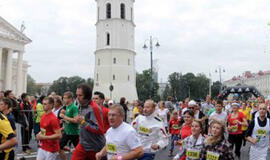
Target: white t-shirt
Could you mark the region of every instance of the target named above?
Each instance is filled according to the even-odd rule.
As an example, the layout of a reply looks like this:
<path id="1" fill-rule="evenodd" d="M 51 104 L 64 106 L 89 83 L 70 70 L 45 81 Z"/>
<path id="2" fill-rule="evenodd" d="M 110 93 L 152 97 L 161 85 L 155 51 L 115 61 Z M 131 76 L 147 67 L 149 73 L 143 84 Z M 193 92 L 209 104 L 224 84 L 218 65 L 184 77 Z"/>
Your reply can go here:
<path id="1" fill-rule="evenodd" d="M 213 119 L 221 120 L 225 122 L 227 122 L 227 113 L 226 112 L 222 112 L 219 114 L 215 112 L 214 112 L 210 115 L 209 120 L 209 125 L 211 123 Z"/>
<path id="2" fill-rule="evenodd" d="M 57 118 L 59 113 L 59 112 L 62 107 L 60 107 L 60 109 L 59 107 L 56 111 L 54 107 L 52 111 L 54 113 Z"/>
<path id="3" fill-rule="evenodd" d="M 157 112 L 158 116 L 160 117 L 163 122 L 165 127 L 169 126 L 168 125 L 168 122 L 167 115 L 169 112 L 170 111 L 166 108 L 162 109 L 164 110 L 158 109 Z"/>
<path id="4" fill-rule="evenodd" d="M 134 149 L 140 146 L 141 146 L 141 144 L 137 136 L 135 129 L 130 125 L 124 122 L 119 126 L 120 127 L 114 128 L 110 127 L 108 131 L 106 133 L 106 145 L 107 155 L 107 159 L 111 159 L 112 156 L 117 155 L 122 155 L 128 153 Z"/>

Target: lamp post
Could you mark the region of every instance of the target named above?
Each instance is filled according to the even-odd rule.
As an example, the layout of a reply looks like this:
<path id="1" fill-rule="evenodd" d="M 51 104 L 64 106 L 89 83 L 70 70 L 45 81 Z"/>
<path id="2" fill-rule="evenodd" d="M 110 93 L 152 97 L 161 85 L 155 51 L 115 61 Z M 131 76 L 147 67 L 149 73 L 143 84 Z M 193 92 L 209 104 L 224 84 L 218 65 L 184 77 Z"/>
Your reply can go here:
<path id="1" fill-rule="evenodd" d="M 218 69 L 215 70 L 216 73 L 219 73 L 220 84 L 221 84 L 220 88 L 220 92 L 221 92 L 222 86 L 222 73 L 225 73 L 225 69 L 223 68 L 221 67 L 223 66 L 219 66 Z"/>
<path id="2" fill-rule="evenodd" d="M 155 46 L 157 49 L 160 45 L 157 38 L 155 38 L 153 39 L 151 35 L 150 38 L 151 39 L 146 39 L 144 43 L 143 49 L 147 49 L 148 47 L 146 44 L 147 41 L 149 41 L 150 58 L 151 63 L 150 61 L 151 67 L 150 72 L 151 78 L 150 89 L 151 93 L 151 97 L 152 99 L 154 95 L 153 84 L 153 40 L 157 41 L 156 42 Z"/>

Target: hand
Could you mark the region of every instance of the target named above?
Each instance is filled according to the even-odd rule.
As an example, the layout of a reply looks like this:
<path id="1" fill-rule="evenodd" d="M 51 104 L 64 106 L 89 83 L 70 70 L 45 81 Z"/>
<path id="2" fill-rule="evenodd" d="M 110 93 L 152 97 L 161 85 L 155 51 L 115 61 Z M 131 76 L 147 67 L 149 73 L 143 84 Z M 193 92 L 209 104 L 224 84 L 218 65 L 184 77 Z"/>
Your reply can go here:
<path id="1" fill-rule="evenodd" d="M 36 139 L 39 140 L 44 140 L 45 136 L 44 138 L 44 135 L 40 134 L 42 133 L 40 132 L 36 135 Z"/>
<path id="2" fill-rule="evenodd" d="M 65 116 L 66 115 L 62 113 L 61 112 L 59 116 L 64 119 Z"/>
<path id="3" fill-rule="evenodd" d="M 118 160 L 118 156 L 117 155 L 113 155 L 115 156 L 112 156 L 110 160 Z"/>
<path id="4" fill-rule="evenodd" d="M 158 150 L 160 148 L 159 145 L 155 144 L 152 144 L 151 148 L 154 150 Z"/>
<path id="5" fill-rule="evenodd" d="M 96 156 L 96 160 L 101 160 L 102 156 L 101 152 L 97 152 L 99 153 L 96 153 L 95 158 Z"/>
<path id="6" fill-rule="evenodd" d="M 60 113 L 63 114 L 65 114 L 65 110 L 63 108 Z"/>
<path id="7" fill-rule="evenodd" d="M 79 115 L 78 115 L 75 117 L 74 117 L 76 122 L 78 123 L 82 123 L 80 122 L 84 119 L 83 116 Z"/>
<path id="8" fill-rule="evenodd" d="M 255 145 L 257 143 L 257 139 L 253 138 L 250 138 L 250 142 Z"/>
<path id="9" fill-rule="evenodd" d="M 28 125 L 25 129 L 27 132 L 29 129 Z"/>

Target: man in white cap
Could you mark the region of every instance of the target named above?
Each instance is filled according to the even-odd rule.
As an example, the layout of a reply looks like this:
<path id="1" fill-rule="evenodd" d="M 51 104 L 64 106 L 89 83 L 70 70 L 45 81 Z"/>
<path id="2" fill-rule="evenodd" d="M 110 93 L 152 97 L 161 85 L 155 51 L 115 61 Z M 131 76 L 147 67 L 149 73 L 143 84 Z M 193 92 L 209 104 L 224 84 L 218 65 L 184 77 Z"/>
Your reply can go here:
<path id="1" fill-rule="evenodd" d="M 186 110 L 191 109 L 189 110 L 194 110 L 194 109 L 197 104 L 194 100 L 190 100 L 188 103 L 188 105 L 186 109 L 185 107 L 182 111 L 182 115 Z"/>

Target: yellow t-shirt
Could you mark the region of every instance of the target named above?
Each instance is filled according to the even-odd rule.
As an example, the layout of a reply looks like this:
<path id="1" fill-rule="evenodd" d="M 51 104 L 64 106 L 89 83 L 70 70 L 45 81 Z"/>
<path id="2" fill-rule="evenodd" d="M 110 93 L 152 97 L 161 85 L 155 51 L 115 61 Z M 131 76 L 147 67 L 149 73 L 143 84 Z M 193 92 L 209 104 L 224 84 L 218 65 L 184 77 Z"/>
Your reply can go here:
<path id="1" fill-rule="evenodd" d="M 239 112 L 245 113 L 243 114 L 245 115 L 247 120 L 250 121 L 251 119 L 251 108 L 249 107 L 248 106 L 245 110 L 241 109 L 239 109 Z M 242 131 L 248 130 L 246 129 L 249 127 L 243 126 L 242 126 Z"/>
<path id="2" fill-rule="evenodd" d="M 4 115 L 0 113 L 0 135 L 1 139 L 0 143 L 2 144 L 5 143 L 6 140 L 15 137 L 14 131 L 13 130 L 9 121 Z M 10 148 L 3 151 L 7 152 L 6 153 L 11 151 L 12 150 L 14 149 L 12 148 Z"/>
<path id="3" fill-rule="evenodd" d="M 134 107 L 133 112 L 133 119 L 135 119 L 135 115 L 138 114 L 139 114 L 139 110 L 138 107 Z"/>

